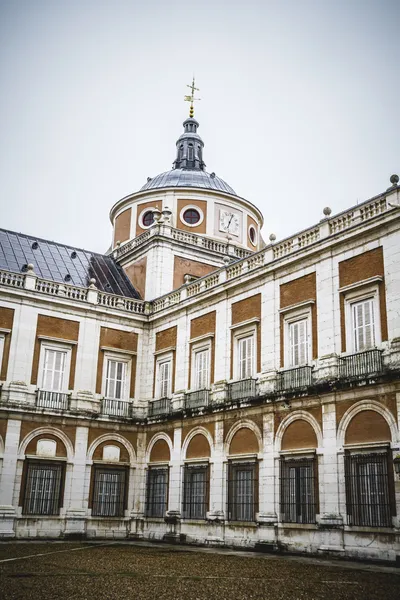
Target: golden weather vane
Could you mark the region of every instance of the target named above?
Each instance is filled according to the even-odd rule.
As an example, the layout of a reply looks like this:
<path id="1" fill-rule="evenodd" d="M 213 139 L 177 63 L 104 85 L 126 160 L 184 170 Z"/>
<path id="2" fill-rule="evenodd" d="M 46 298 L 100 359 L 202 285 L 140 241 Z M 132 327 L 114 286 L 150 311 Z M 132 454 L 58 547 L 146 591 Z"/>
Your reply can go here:
<path id="1" fill-rule="evenodd" d="M 191 95 L 185 95 L 184 100 L 190 102 L 190 106 L 189 115 L 192 118 L 194 115 L 194 103 L 195 99 L 197 101 L 202 100 L 199 98 L 195 98 L 194 95 L 195 91 L 200 91 L 200 89 L 195 87 L 195 79 L 193 75 L 193 80 L 191 85 L 187 84 L 187 85 L 191 90 Z"/>

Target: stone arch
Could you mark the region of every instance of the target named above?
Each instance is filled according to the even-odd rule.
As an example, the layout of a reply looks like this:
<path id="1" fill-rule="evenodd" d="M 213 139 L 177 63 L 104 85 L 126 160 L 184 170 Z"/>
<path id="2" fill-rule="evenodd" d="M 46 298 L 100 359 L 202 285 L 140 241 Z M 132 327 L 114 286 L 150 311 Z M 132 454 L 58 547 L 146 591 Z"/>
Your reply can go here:
<path id="1" fill-rule="evenodd" d="M 67 456 L 67 461 L 72 462 L 74 454 L 74 449 L 71 440 L 61 431 L 53 427 L 42 427 L 34 430 L 27 434 L 20 444 L 18 451 L 18 459 L 25 459 L 26 450 L 30 442 L 36 438 L 40 436 L 47 435 L 53 436 L 59 439 L 64 445 L 66 450 Z"/>
<path id="2" fill-rule="evenodd" d="M 258 454 L 262 452 L 262 436 L 260 431 L 256 424 L 252 421 L 248 420 L 242 420 L 237 423 L 229 430 L 225 443 L 225 454 L 228 455 L 231 453 L 230 450 L 232 442 L 237 433 L 242 429 L 247 429 L 251 431 L 254 435 L 257 443 L 258 449 L 256 452 Z"/>
<path id="3" fill-rule="evenodd" d="M 391 441 L 394 442 L 398 440 L 398 428 L 393 414 L 383 405 L 373 400 L 363 400 L 350 407 L 343 416 L 338 426 L 337 437 L 338 446 L 343 446 L 345 443 L 346 432 L 353 418 L 360 413 L 364 411 L 374 411 L 380 414 L 385 420 L 389 426 L 391 437 Z"/>
<path id="4" fill-rule="evenodd" d="M 282 442 L 285 432 L 289 426 L 293 423 L 298 420 L 302 420 L 307 422 L 312 428 L 315 434 L 317 442 L 317 447 L 323 447 L 323 437 L 321 429 L 319 424 L 317 420 L 309 412 L 301 410 L 296 410 L 283 419 L 279 426 L 275 435 L 275 449 L 279 452 L 282 448 Z"/>
<path id="5" fill-rule="evenodd" d="M 146 462 L 149 463 L 150 461 L 152 451 L 157 442 L 163 440 L 168 445 L 170 458 L 169 456 L 169 460 L 170 462 L 173 447 L 172 442 L 170 438 L 167 434 L 161 432 L 153 436 L 148 445 L 146 455 Z"/>
<path id="6" fill-rule="evenodd" d="M 110 442 L 111 446 L 113 442 L 117 442 L 123 446 L 126 450 L 129 456 L 129 461 L 131 465 L 135 464 L 136 460 L 136 454 L 134 449 L 128 440 L 121 435 L 117 433 L 112 433 L 106 434 L 100 436 L 93 441 L 89 447 L 87 453 L 87 461 L 93 461 L 93 456 L 98 446 L 106 442 Z"/>
<path id="7" fill-rule="evenodd" d="M 210 451 L 210 457 L 213 453 L 214 449 L 214 442 L 211 434 L 205 427 L 198 426 L 191 430 L 187 435 L 183 443 L 182 448 L 182 459 L 185 460 L 187 453 L 189 447 L 192 440 L 198 435 L 203 435 L 206 439 L 209 445 Z"/>

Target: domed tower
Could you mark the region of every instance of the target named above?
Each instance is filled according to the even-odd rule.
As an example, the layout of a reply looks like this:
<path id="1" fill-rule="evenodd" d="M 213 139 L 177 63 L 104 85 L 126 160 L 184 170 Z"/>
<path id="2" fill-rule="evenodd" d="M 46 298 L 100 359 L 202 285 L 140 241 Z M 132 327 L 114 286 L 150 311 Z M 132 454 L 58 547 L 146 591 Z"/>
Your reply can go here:
<path id="1" fill-rule="evenodd" d="M 176 143 L 176 157 L 171 170 L 149 178 L 140 190 L 119 200 L 111 209 L 110 216 L 113 227 L 113 253 L 142 297 L 149 300 L 169 292 L 195 278 L 204 276 L 225 264 L 227 255 L 234 259 L 242 258 L 264 246 L 260 233 L 263 222 L 262 214 L 253 204 L 241 197 L 223 180 L 214 173 L 206 172 L 203 156 L 204 143 L 197 131 L 200 125 L 193 116 L 193 82 L 192 90 L 190 116 L 183 123 L 184 130 Z"/>

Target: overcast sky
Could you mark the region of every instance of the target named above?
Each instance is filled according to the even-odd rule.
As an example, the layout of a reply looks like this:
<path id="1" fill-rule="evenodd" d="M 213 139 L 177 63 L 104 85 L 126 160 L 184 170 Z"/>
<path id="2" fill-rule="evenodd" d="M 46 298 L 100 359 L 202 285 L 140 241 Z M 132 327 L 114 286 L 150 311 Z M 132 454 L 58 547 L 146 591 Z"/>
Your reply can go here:
<path id="1" fill-rule="evenodd" d="M 262 210 L 265 218 L 264 239 L 273 231 L 280 239 L 318 222 L 326 205 L 336 213 L 387 189 L 390 175 L 400 171 L 399 109 L 400 105 L 400 0 L 203 0 L 199 2 L 167 0 L 0 0 L 0 145 L 1 227 L 101 252 L 107 250 L 112 236 L 108 213 L 116 200 L 139 189 L 149 177 L 170 169 L 175 156 L 175 145 L 188 109 L 182 98 L 194 72 L 201 91 L 196 113 L 205 147 L 204 156 L 208 172 L 213 171 Z"/>

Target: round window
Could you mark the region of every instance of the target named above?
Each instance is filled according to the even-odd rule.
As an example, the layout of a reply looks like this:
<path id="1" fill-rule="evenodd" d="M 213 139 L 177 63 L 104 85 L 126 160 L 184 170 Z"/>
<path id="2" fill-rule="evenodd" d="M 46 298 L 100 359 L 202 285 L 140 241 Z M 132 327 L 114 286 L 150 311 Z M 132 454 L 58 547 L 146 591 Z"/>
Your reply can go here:
<path id="1" fill-rule="evenodd" d="M 143 226 L 147 227 L 151 226 L 154 222 L 154 216 L 152 211 L 148 211 L 143 215 L 142 220 Z"/>
<path id="2" fill-rule="evenodd" d="M 249 235 L 251 243 L 254 245 L 256 244 L 256 231 L 254 227 L 252 225 L 249 229 Z"/>
<path id="3" fill-rule="evenodd" d="M 200 213 L 196 210 L 191 208 L 186 210 L 183 214 L 183 220 L 187 223 L 191 225 L 197 224 L 200 220 Z"/>

